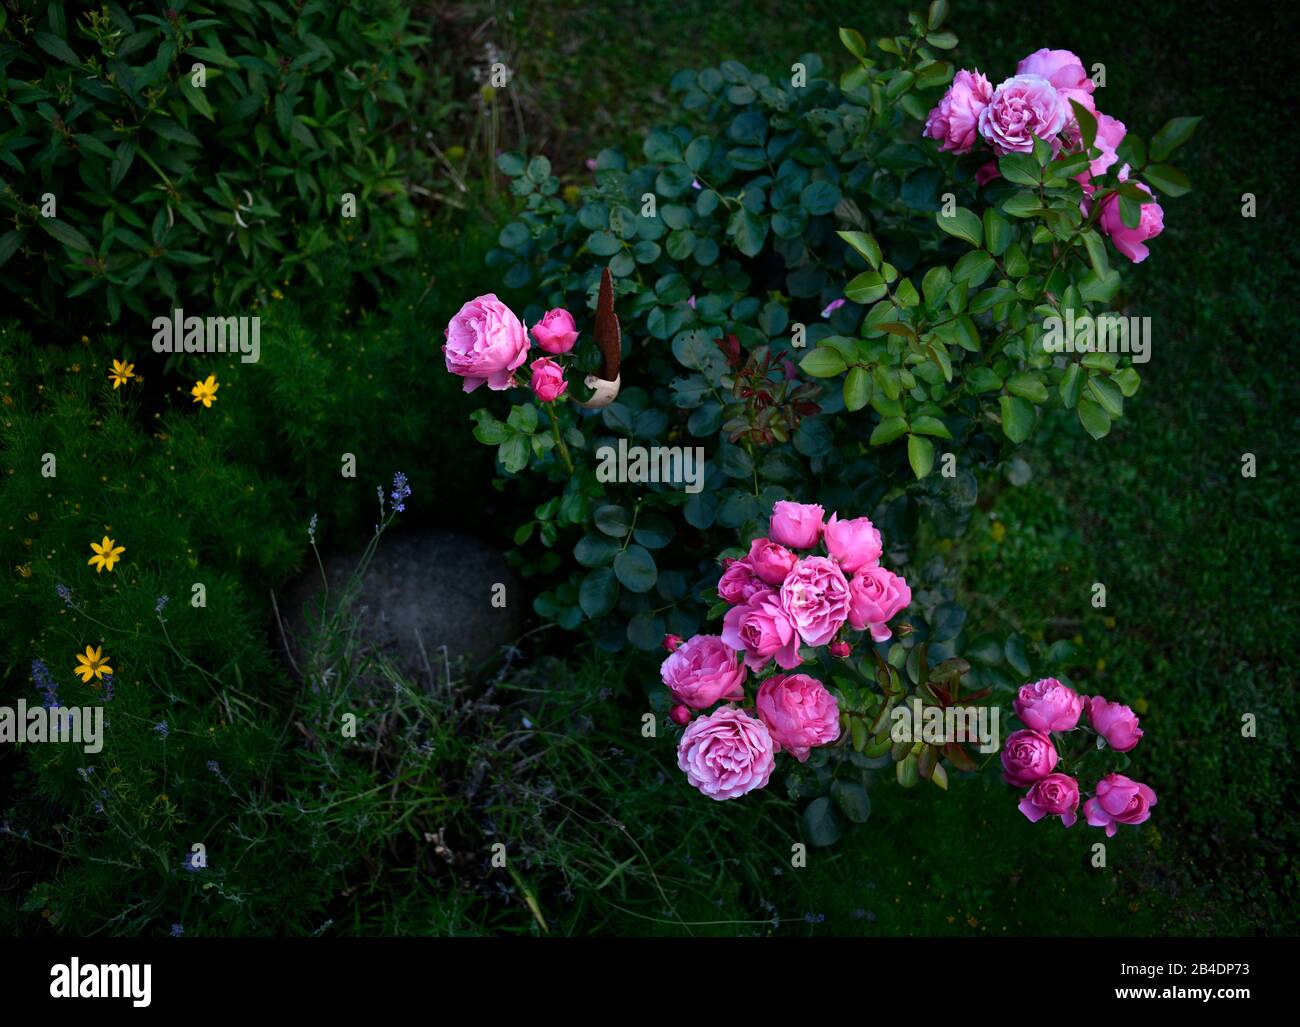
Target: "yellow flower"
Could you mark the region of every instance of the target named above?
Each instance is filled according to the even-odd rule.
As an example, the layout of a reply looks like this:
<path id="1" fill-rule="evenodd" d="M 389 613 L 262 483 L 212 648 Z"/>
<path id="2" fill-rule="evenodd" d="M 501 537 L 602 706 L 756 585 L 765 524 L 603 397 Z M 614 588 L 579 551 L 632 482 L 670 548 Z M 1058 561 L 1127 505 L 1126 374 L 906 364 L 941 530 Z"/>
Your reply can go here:
<path id="1" fill-rule="evenodd" d="M 202 402 L 205 408 L 209 408 L 216 399 L 216 393 L 219 387 L 214 375 L 209 375 L 206 381 L 197 381 L 191 391 L 195 402 Z"/>
<path id="2" fill-rule="evenodd" d="M 15 569 L 20 576 L 24 578 L 30 578 L 32 574 L 31 566 L 29 562 L 28 564 L 16 565 Z"/>
<path id="3" fill-rule="evenodd" d="M 99 679 L 106 675 L 111 675 L 113 671 L 106 661 L 106 657 L 102 653 L 102 648 L 93 648 L 88 645 L 84 654 L 77 654 L 78 665 L 74 667 L 74 673 L 81 677 L 84 683 L 89 683 L 92 678 Z"/>
<path id="4" fill-rule="evenodd" d="M 134 364 L 114 359 L 112 369 L 109 376 L 113 383 L 114 390 L 127 383 L 134 377 Z"/>
<path id="5" fill-rule="evenodd" d="M 115 564 L 124 550 L 124 546 L 116 546 L 111 538 L 105 535 L 101 543 L 97 544 L 92 542 L 91 547 L 95 554 L 87 560 L 88 564 L 96 566 L 97 573 L 107 570 L 112 571 Z"/>

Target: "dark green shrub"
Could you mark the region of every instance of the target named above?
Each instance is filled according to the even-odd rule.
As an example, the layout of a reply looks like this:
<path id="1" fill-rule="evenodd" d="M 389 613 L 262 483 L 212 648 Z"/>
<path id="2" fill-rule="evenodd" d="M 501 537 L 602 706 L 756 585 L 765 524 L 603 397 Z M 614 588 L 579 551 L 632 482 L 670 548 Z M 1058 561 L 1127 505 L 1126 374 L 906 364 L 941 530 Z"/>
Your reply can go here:
<path id="1" fill-rule="evenodd" d="M 415 254 L 412 178 L 427 172 L 403 127 L 411 108 L 442 83 L 422 69 L 417 58 L 425 38 L 409 30 L 410 9 L 392 0 L 369 0 L 361 4 L 178 0 L 164 11 L 148 3 L 110 3 L 88 11 L 66 10 L 61 0 L 29 0 L 0 11 L 0 95 L 14 122 L 0 134 L 0 160 L 7 170 L 0 203 L 12 225 L 0 238 L 0 284 L 47 318 L 67 315 L 66 300 L 85 297 L 98 320 L 117 321 L 124 307 L 149 318 L 176 304 L 203 299 L 220 307 L 266 294 L 285 279 L 323 284 L 322 262 L 347 249 L 352 270 L 374 282 L 385 267 Z M 355 195 L 356 219 L 343 218 L 343 194 Z"/>

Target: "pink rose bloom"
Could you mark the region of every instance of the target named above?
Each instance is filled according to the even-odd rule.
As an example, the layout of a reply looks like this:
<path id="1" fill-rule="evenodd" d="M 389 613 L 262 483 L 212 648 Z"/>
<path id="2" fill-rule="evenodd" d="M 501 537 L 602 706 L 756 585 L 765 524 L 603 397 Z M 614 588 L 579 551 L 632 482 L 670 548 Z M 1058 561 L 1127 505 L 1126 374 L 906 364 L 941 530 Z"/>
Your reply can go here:
<path id="1" fill-rule="evenodd" d="M 569 351 L 574 345 L 579 334 L 573 317 L 566 309 L 556 308 L 547 312 L 539 322 L 533 326 L 532 333 L 540 348 L 552 354 L 562 354 Z"/>
<path id="2" fill-rule="evenodd" d="M 996 161 L 991 161 L 978 168 L 975 174 L 975 179 L 977 186 L 982 186 L 1001 177 Z"/>
<path id="3" fill-rule="evenodd" d="M 833 561 L 824 557 L 812 556 L 798 561 L 781 586 L 780 601 L 805 643 L 811 646 L 821 646 L 831 641 L 849 616 L 850 602 L 850 584 L 840 569 Z"/>
<path id="4" fill-rule="evenodd" d="M 1030 730 L 1017 730 L 1007 737 L 1001 756 L 1005 779 L 1008 784 L 1017 787 L 1027 787 L 1052 773 L 1058 761 L 1058 755 L 1051 741 L 1046 735 Z"/>
<path id="5" fill-rule="evenodd" d="M 779 594 L 773 590 L 766 590 L 753 596 L 742 606 L 735 606 L 724 616 L 722 640 L 734 649 L 743 650 L 746 667 L 756 671 L 762 670 L 773 658 L 782 669 L 790 670 L 799 665 L 799 634 L 783 606 Z"/>
<path id="6" fill-rule="evenodd" d="M 564 378 L 563 370 L 559 364 L 547 357 L 542 357 L 532 362 L 530 366 L 532 373 L 530 387 L 541 402 L 553 402 L 567 390 L 567 383 Z"/>
<path id="7" fill-rule="evenodd" d="M 1083 701 L 1077 692 L 1053 678 L 1049 678 L 1021 686 L 1013 703 L 1016 714 L 1029 729 L 1046 734 L 1056 731 L 1069 731 L 1076 727 L 1083 709 Z"/>
<path id="8" fill-rule="evenodd" d="M 904 579 L 883 567 L 875 566 L 856 573 L 850 583 L 851 602 L 848 622 L 854 630 L 870 630 L 873 640 L 878 642 L 888 640 L 892 634 L 885 624 L 911 603 L 911 589 Z"/>
<path id="9" fill-rule="evenodd" d="M 990 82 L 981 74 L 963 69 L 957 72 L 952 83 L 937 105 L 928 115 L 923 134 L 940 141 L 940 149 L 963 154 L 971 149 L 977 138 L 980 115 L 990 102 L 993 92 Z"/>
<path id="10" fill-rule="evenodd" d="M 1150 807 L 1157 804 L 1156 795 L 1150 787 L 1120 774 L 1110 773 L 1098 782 L 1095 796 L 1085 803 L 1085 814 L 1088 825 L 1096 827 L 1104 827 L 1108 837 L 1115 836 L 1117 823 L 1135 825 L 1146 821 L 1150 815 Z"/>
<path id="11" fill-rule="evenodd" d="M 514 313 L 492 293 L 468 301 L 450 321 L 444 334 L 446 339 L 443 349 L 447 371 L 464 378 L 464 392 L 472 392 L 486 381 L 491 390 L 500 391 L 510 388 L 514 370 L 524 363 L 529 346 L 526 330 Z"/>
<path id="12" fill-rule="evenodd" d="M 775 744 L 766 725 L 735 707 L 725 706 L 708 715 L 697 718 L 684 732 L 678 746 L 678 764 L 692 786 L 714 800 L 728 800 L 766 786 L 774 769 Z"/>
<path id="13" fill-rule="evenodd" d="M 718 595 L 732 605 L 747 603 L 754 595 L 768 590 L 768 586 L 763 582 L 747 559 L 727 559 L 724 564 L 724 570 L 718 585 Z"/>
<path id="14" fill-rule="evenodd" d="M 834 512 L 823 528 L 823 538 L 830 556 L 836 560 L 845 574 L 851 574 L 878 564 L 883 547 L 880 533 L 865 516 L 841 521 Z"/>
<path id="15" fill-rule="evenodd" d="M 788 549 L 766 538 L 760 537 L 752 542 L 747 559 L 755 574 L 764 582 L 770 585 L 779 585 L 784 581 L 791 569 L 795 566 L 797 559 L 796 555 Z"/>
<path id="16" fill-rule="evenodd" d="M 1091 725 L 1113 750 L 1120 752 L 1126 752 L 1134 748 L 1143 734 L 1137 717 L 1127 705 L 1109 702 L 1100 696 L 1094 696 L 1086 700 L 1086 708 Z"/>
<path id="17" fill-rule="evenodd" d="M 1065 126 L 1071 113 L 1070 109 L 1048 80 L 1038 75 L 1017 75 L 1001 83 L 994 92 L 988 105 L 979 114 L 979 132 L 1000 156 L 1012 152 L 1032 152 L 1034 137 L 1052 142 Z"/>
<path id="18" fill-rule="evenodd" d="M 1098 219 L 1098 226 L 1109 236 L 1116 249 L 1134 263 L 1142 262 L 1149 254 L 1146 241 L 1159 235 L 1163 230 L 1163 209 L 1157 201 L 1141 204 L 1139 223 L 1136 228 L 1130 228 L 1124 224 L 1121 215 L 1118 194 L 1112 194 L 1102 201 L 1102 209 Z M 1129 166 L 1125 164 L 1118 176 L 1121 181 L 1127 181 Z M 1144 184 L 1138 183 L 1138 188 L 1151 196 L 1150 191 Z"/>
<path id="19" fill-rule="evenodd" d="M 1057 773 L 1053 773 L 1035 782 L 1017 806 L 1031 822 L 1037 822 L 1045 816 L 1059 815 L 1065 827 L 1071 827 L 1077 819 L 1076 814 L 1080 795 L 1077 781 L 1068 775 Z"/>
<path id="20" fill-rule="evenodd" d="M 1074 118 L 1068 101 L 1072 99 L 1091 111 L 1096 111 L 1092 95 L 1095 85 L 1085 71 L 1081 59 L 1068 50 L 1053 50 L 1042 48 L 1020 61 L 1016 70 L 1016 75 L 1033 75 L 1045 78 L 1062 97 L 1066 105 L 1068 116 Z"/>
<path id="21" fill-rule="evenodd" d="M 779 750 L 786 750 L 800 762 L 806 762 L 812 748 L 834 742 L 840 735 L 839 710 L 836 700 L 819 681 L 803 674 L 773 675 L 760 686 L 756 700 L 757 713 L 768 728 Z"/>
<path id="22" fill-rule="evenodd" d="M 1095 142 L 1102 154 L 1090 162 L 1089 174 L 1093 176 L 1101 175 L 1117 161 L 1117 149 L 1126 135 L 1126 126 L 1119 120 L 1099 112 L 1096 119 L 1098 124 Z"/>
<path id="23" fill-rule="evenodd" d="M 816 546 L 821 536 L 824 508 L 816 504 L 802 504 L 790 501 L 779 501 L 774 504 L 770 525 L 770 537 L 780 544 L 795 549 L 806 549 Z"/>
<path id="24" fill-rule="evenodd" d="M 669 655 L 661 664 L 661 679 L 679 702 L 693 709 L 705 709 L 720 701 L 740 701 L 744 699 L 743 683 L 746 676 L 745 666 L 737 659 L 737 651 L 715 635 L 695 635 Z"/>

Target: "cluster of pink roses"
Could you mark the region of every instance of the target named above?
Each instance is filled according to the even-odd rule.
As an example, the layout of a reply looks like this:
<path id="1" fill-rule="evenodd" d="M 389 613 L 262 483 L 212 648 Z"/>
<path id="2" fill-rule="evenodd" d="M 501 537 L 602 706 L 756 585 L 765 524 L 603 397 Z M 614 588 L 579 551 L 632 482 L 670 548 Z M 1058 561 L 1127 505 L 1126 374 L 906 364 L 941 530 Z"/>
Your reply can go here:
<path id="1" fill-rule="evenodd" d="M 1055 679 L 1049 678 L 1022 686 L 1014 702 L 1015 713 L 1027 727 L 1008 736 L 1001 755 L 1005 781 L 1015 787 L 1029 787 L 1018 808 L 1034 823 L 1046 816 L 1059 816 L 1066 827 L 1074 825 L 1081 792 L 1076 778 L 1055 771 L 1059 756 L 1051 734 L 1074 731 L 1085 712 L 1092 728 L 1112 749 L 1121 753 L 1134 749 L 1143 733 L 1137 717 L 1129 707 L 1097 696 L 1085 697 Z M 1088 825 L 1104 828 L 1108 837 L 1115 835 L 1118 824 L 1139 824 L 1147 820 L 1158 798 L 1150 787 L 1113 771 L 1098 781 L 1094 795 L 1083 804 Z"/>
<path id="2" fill-rule="evenodd" d="M 786 502 L 775 503 L 768 537 L 754 538 L 745 557 L 726 560 L 717 593 L 731 608 L 724 617 L 722 635 L 697 635 L 685 642 L 671 635 L 664 642 L 670 651 L 660 675 L 676 701 L 670 715 L 676 724 L 687 726 L 678 747 L 678 763 L 692 785 L 717 801 L 736 797 L 767 785 L 780 750 L 806 762 L 812 748 L 834 743 L 840 736 L 839 704 L 820 681 L 801 673 L 774 673 L 760 681 L 754 701 L 755 717 L 734 704 L 746 701 L 745 683 L 750 671 L 760 676 L 773 664 L 787 672 L 801 665 L 800 646 L 828 646 L 831 654 L 844 659 L 852 652 L 845 630 L 868 631 L 876 642 L 892 637 L 886 623 L 912 601 L 907 582 L 881 566 L 882 538 L 868 518 L 826 520 L 821 505 Z M 694 712 L 729 703 L 691 722 Z M 826 555 L 796 552 L 813 550 L 824 544 Z"/>
<path id="3" fill-rule="evenodd" d="M 1081 60 L 1071 51 L 1042 48 L 1018 62 L 1015 75 L 995 87 L 979 71 L 959 70 L 945 95 L 927 117 L 924 134 L 939 141 L 941 149 L 964 155 L 982 138 L 999 157 L 1014 152 L 1030 153 L 1036 137 L 1050 144 L 1055 152 L 1077 150 L 1081 145 L 1081 132 L 1070 101 L 1076 102 L 1095 117 L 1097 125 L 1094 145 L 1100 153 L 1077 178 L 1084 188 L 1086 214 L 1093 194 L 1092 178 L 1106 172 L 1117 160 L 1117 149 L 1128 131 L 1122 122 L 1097 110 L 1093 94 L 1096 84 L 1087 76 Z M 1121 221 L 1118 194 L 1112 193 L 1103 200 L 1096 223 L 1112 240 L 1117 250 L 1133 262 L 1141 262 L 1149 255 L 1145 242 L 1163 232 L 1163 210 L 1157 201 L 1142 203 L 1139 224 L 1132 229 Z M 981 185 L 1000 176 L 997 164 L 992 160 L 977 171 L 975 180 Z M 1117 174 L 1120 181 L 1127 181 L 1129 169 L 1125 164 Z M 1149 189 L 1139 182 L 1138 188 L 1152 196 Z"/>
<path id="4" fill-rule="evenodd" d="M 492 293 L 469 300 L 450 321 L 445 331 L 444 355 L 447 371 L 464 379 L 464 392 L 471 392 L 486 382 L 491 390 L 502 391 L 517 384 L 513 373 L 525 362 L 529 348 L 528 330 L 517 316 Z M 531 330 L 537 345 L 548 354 L 561 355 L 571 350 L 579 335 L 574 318 L 567 310 L 556 308 L 547 312 Z M 567 386 L 562 365 L 549 357 L 541 357 L 530 363 L 532 392 L 543 402 L 553 402 L 566 392 Z"/>

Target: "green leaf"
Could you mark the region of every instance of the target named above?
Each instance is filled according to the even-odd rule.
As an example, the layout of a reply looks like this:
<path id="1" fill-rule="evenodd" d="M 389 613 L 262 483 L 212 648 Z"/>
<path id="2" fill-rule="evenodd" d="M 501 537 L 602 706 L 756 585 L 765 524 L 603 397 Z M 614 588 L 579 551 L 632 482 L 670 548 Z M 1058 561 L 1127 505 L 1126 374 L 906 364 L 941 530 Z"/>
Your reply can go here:
<path id="1" fill-rule="evenodd" d="M 919 435 L 911 434 L 908 438 L 908 454 L 909 462 L 917 479 L 922 479 L 928 475 L 932 469 L 934 458 L 934 445 L 929 439 Z"/>
<path id="2" fill-rule="evenodd" d="M 831 182 L 824 180 L 820 180 L 811 183 L 802 190 L 800 196 L 800 206 L 811 215 L 823 215 L 831 213 L 839 203 L 842 197 L 839 189 Z"/>
<path id="3" fill-rule="evenodd" d="M 1082 370 L 1078 364 L 1072 364 L 1066 369 L 1059 386 L 1060 395 L 1063 403 L 1067 408 L 1072 409 L 1077 405 L 1082 385 L 1083 375 Z"/>
<path id="4" fill-rule="evenodd" d="M 1145 168 L 1142 173 L 1143 179 L 1162 193 L 1171 197 L 1176 197 L 1186 194 L 1191 188 L 1191 184 L 1186 175 L 1176 167 L 1168 164 L 1154 164 Z"/>
<path id="5" fill-rule="evenodd" d="M 839 39 L 848 51 L 855 57 L 861 59 L 866 55 L 866 43 L 861 33 L 854 29 L 842 27 L 839 30 Z"/>
<path id="6" fill-rule="evenodd" d="M 1112 419 L 1117 419 L 1122 416 L 1123 408 L 1123 396 L 1118 386 L 1108 379 L 1094 374 L 1087 381 L 1086 391 L 1089 397 L 1100 405 Z"/>
<path id="7" fill-rule="evenodd" d="M 605 534 L 617 538 L 624 538 L 630 530 L 631 520 L 627 510 L 623 507 L 615 505 L 606 505 L 595 510 L 594 519 L 597 528 Z"/>
<path id="8" fill-rule="evenodd" d="M 1005 155 L 998 160 L 998 168 L 1003 178 L 1010 182 L 1021 185 L 1037 186 L 1041 179 L 1041 168 L 1033 156 L 1027 153 L 1012 152 Z"/>
<path id="9" fill-rule="evenodd" d="M 978 247 L 983 243 L 983 231 L 980 218 L 967 208 L 959 206 L 951 217 L 945 217 L 942 212 L 936 213 L 936 222 L 939 228 L 949 234 L 968 242 L 971 246 Z"/>
<path id="10" fill-rule="evenodd" d="M 614 558 L 614 571 L 619 581 L 632 592 L 643 593 L 653 588 L 657 579 L 657 569 L 652 554 L 641 545 L 634 544 L 629 546 Z"/>
<path id="11" fill-rule="evenodd" d="M 907 434 L 908 428 L 906 420 L 902 417 L 890 417 L 882 420 L 873 431 L 869 441 L 869 445 L 876 446 L 886 445 Z"/>
<path id="12" fill-rule="evenodd" d="M 1000 213 L 994 207 L 990 206 L 985 211 L 983 218 L 984 230 L 987 250 L 994 256 L 1001 256 L 1010 243 L 1012 236 L 1010 225 Z"/>
<path id="13" fill-rule="evenodd" d="M 952 440 L 953 436 L 943 421 L 933 416 L 923 415 L 912 419 L 910 427 L 913 433 L 938 437 L 948 440 Z"/>
<path id="14" fill-rule="evenodd" d="M 994 258 L 986 251 L 980 249 L 971 251 L 958 260 L 953 269 L 952 276 L 952 282 L 959 284 L 965 283 L 976 287 L 985 281 L 995 268 Z"/>
<path id="15" fill-rule="evenodd" d="M 1078 402 L 1077 411 L 1080 422 L 1087 432 L 1095 439 L 1099 439 L 1105 436 L 1110 430 L 1111 420 L 1105 410 L 1086 396 L 1081 396 Z"/>
<path id="16" fill-rule="evenodd" d="M 1074 99 L 1069 99 L 1080 131 L 1082 142 L 1085 149 L 1092 148 L 1095 142 L 1098 126 L 1096 118 L 1089 110 Z"/>
<path id="17" fill-rule="evenodd" d="M 585 577 L 579 588 L 579 605 L 584 613 L 592 620 L 603 616 L 612 610 L 618 598 L 619 590 L 614 572 L 606 567 L 593 571 Z"/>
<path id="18" fill-rule="evenodd" d="M 848 411 L 853 412 L 864 408 L 870 401 L 873 387 L 870 374 L 865 367 L 855 366 L 848 371 L 843 388 L 843 395 L 845 407 Z"/>
<path id="19" fill-rule="evenodd" d="M 1177 117 L 1167 122 L 1150 141 L 1149 150 L 1150 159 L 1154 162 L 1162 162 L 1190 138 L 1200 121 L 1201 117 Z"/>
<path id="20" fill-rule="evenodd" d="M 92 244 L 76 229 L 59 219 L 42 217 L 36 220 L 41 228 L 58 241 L 71 248 L 86 252 L 93 252 Z"/>
<path id="21" fill-rule="evenodd" d="M 500 444 L 498 451 L 498 458 L 507 472 L 514 473 L 521 471 L 527 466 L 529 457 L 529 438 L 522 435 L 513 435 Z"/>
<path id="22" fill-rule="evenodd" d="M 852 301 L 861 304 L 869 304 L 884 297 L 888 290 L 881 273 L 873 270 L 861 273 L 851 280 L 845 287 L 845 296 Z"/>
<path id="23" fill-rule="evenodd" d="M 755 257 L 761 252 L 768 233 L 768 221 L 742 207 L 734 211 L 728 223 L 727 234 L 733 238 L 737 247 L 744 256 Z"/>
<path id="24" fill-rule="evenodd" d="M 938 49 L 947 50 L 955 48 L 958 42 L 957 36 L 953 32 L 946 30 L 927 33 L 926 38 L 927 42 Z"/>
<path id="25" fill-rule="evenodd" d="M 1022 190 L 1008 196 L 1001 204 L 1002 211 L 1011 217 L 1024 218 L 1038 214 L 1042 209 L 1039 197 L 1034 193 L 1027 190 Z"/>
<path id="26" fill-rule="evenodd" d="M 47 32 L 36 31 L 31 34 L 33 39 L 40 48 L 52 56 L 72 66 L 79 66 L 82 62 L 64 40 Z"/>
<path id="27" fill-rule="evenodd" d="M 1007 438 L 1018 444 L 1024 441 L 1031 432 L 1034 422 L 1034 407 L 1030 402 L 1018 396 L 1003 395 L 999 398 L 1003 431 Z"/>
<path id="28" fill-rule="evenodd" d="M 822 378 L 833 377 L 845 372 L 847 366 L 842 355 L 830 347 L 820 345 L 804 356 L 800 362 L 800 366 L 803 371 L 813 377 Z"/>
<path id="29" fill-rule="evenodd" d="M 839 809 L 848 820 L 857 824 L 865 823 L 871 815 L 871 803 L 869 794 L 860 783 L 843 780 L 837 780 L 832 783 L 831 794 Z M 855 722 L 861 722 L 859 718 L 855 718 Z"/>
<path id="30" fill-rule="evenodd" d="M 842 830 L 839 820 L 829 796 L 817 796 L 802 813 L 801 818 L 805 834 L 810 844 L 817 847 L 823 847 L 835 844 L 841 836 Z"/>
<path id="31" fill-rule="evenodd" d="M 619 544 L 609 537 L 595 534 L 587 534 L 575 545 L 573 553 L 575 558 L 580 565 L 590 568 L 595 568 L 609 565 L 620 550 Z"/>
<path id="32" fill-rule="evenodd" d="M 1015 374 L 1006 382 L 1006 387 L 1013 395 L 1020 396 L 1037 405 L 1043 405 L 1048 401 L 1049 395 L 1047 388 L 1036 374 L 1027 371 Z"/>
<path id="33" fill-rule="evenodd" d="M 851 246 L 864 258 L 873 269 L 879 269 L 882 257 L 880 248 L 874 237 L 867 233 L 858 231 L 838 231 L 837 235 Z"/>

